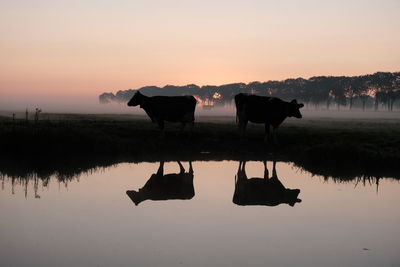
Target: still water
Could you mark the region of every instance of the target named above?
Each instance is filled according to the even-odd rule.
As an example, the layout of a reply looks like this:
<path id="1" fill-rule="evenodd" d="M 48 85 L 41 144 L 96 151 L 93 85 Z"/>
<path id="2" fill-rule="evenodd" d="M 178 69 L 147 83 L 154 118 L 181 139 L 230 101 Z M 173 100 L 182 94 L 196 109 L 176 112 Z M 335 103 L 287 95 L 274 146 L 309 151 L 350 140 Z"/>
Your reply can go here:
<path id="1" fill-rule="evenodd" d="M 36 194 L 33 180 L 27 185 L 12 184 L 11 180 L 4 176 L 0 198 L 1 219 L 0 224 L 0 266 L 400 266 L 400 182 L 385 178 L 379 180 L 379 184 L 360 181 L 341 182 L 313 175 L 287 163 L 277 162 L 274 174 L 272 161 L 267 163 L 267 174 L 262 162 L 248 162 L 244 165 L 236 161 L 197 161 L 192 163 L 192 173 L 188 162 L 182 162 L 182 174 L 178 162 L 166 162 L 160 170 L 160 163 L 126 163 L 80 175 L 66 183 L 60 183 L 53 177 L 45 187 L 39 182 Z"/>

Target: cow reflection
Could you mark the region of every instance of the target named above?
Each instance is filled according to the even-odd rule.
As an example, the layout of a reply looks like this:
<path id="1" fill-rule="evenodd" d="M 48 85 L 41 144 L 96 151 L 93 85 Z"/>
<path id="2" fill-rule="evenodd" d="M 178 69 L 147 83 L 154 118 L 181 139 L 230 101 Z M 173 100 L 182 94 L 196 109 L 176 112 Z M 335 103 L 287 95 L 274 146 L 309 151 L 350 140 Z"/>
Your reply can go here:
<path id="1" fill-rule="evenodd" d="M 137 191 L 129 190 L 126 192 L 130 199 L 137 205 L 143 201 L 148 200 L 159 200 L 182 199 L 191 199 L 195 195 L 194 191 L 193 182 L 193 170 L 191 162 L 189 162 L 189 172 L 185 172 L 183 165 L 179 161 L 177 162 L 180 168 L 180 172 L 178 173 L 164 174 L 164 162 L 161 160 L 157 173 L 151 175 L 151 176 L 144 186 Z"/>
<path id="2" fill-rule="evenodd" d="M 276 161 L 273 162 L 273 168 L 272 175 L 269 179 L 269 173 L 266 162 L 264 160 L 264 178 L 247 178 L 245 169 L 246 161 L 240 161 L 237 175 L 235 178 L 235 190 L 233 198 L 233 202 L 238 205 L 257 205 L 276 206 L 283 203 L 293 206 L 302 200 L 297 198 L 300 192 L 300 189 L 287 189 L 278 179 L 276 171 Z"/>

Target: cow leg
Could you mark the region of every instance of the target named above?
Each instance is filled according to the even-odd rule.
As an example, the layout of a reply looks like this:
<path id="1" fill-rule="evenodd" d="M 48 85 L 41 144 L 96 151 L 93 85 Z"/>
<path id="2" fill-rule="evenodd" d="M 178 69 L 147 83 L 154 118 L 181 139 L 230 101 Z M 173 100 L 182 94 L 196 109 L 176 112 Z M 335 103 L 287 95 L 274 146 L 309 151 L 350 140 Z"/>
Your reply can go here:
<path id="1" fill-rule="evenodd" d="M 240 175 L 240 172 L 242 161 L 239 161 L 239 167 L 238 165 L 237 175 L 235 175 L 235 184 L 238 180 Z"/>
<path id="2" fill-rule="evenodd" d="M 247 176 L 245 168 L 246 162 L 247 161 L 244 161 L 242 167 L 242 173 L 243 179 L 247 180 Z"/>
<path id="3" fill-rule="evenodd" d="M 189 125 L 189 133 L 191 137 L 194 125 L 194 121 L 188 123 Z"/>
<path id="4" fill-rule="evenodd" d="M 192 174 L 193 174 L 193 170 L 192 163 L 193 162 L 189 161 L 189 173 Z"/>
<path id="5" fill-rule="evenodd" d="M 276 177 L 277 178 L 276 166 L 276 162 L 274 159 L 273 164 L 273 177 Z"/>
<path id="6" fill-rule="evenodd" d="M 164 121 L 162 120 L 156 120 L 156 122 L 158 126 L 158 128 L 162 131 L 164 128 Z"/>
<path id="7" fill-rule="evenodd" d="M 165 133 L 164 130 L 164 122 L 163 120 L 159 120 L 157 121 L 160 131 L 161 129 L 160 138 L 164 138 Z"/>
<path id="8" fill-rule="evenodd" d="M 264 178 L 266 181 L 269 177 L 269 172 L 267 166 L 267 162 L 265 161 L 263 161 L 264 167 Z"/>
<path id="9" fill-rule="evenodd" d="M 242 132 L 242 136 L 245 137 L 247 124 L 248 124 L 248 123 L 247 119 L 243 124 Z"/>
<path id="10" fill-rule="evenodd" d="M 265 123 L 265 130 L 264 143 L 268 143 L 270 138 L 270 125 L 267 123 Z"/>
<path id="11" fill-rule="evenodd" d="M 272 133 L 273 141 L 275 145 L 279 145 L 279 143 L 277 139 L 277 131 L 278 127 L 277 126 L 273 126 L 273 130 L 272 130 L 273 132 Z"/>
<path id="12" fill-rule="evenodd" d="M 243 161 L 242 168 L 242 170 L 241 171 L 244 179 L 247 179 L 247 177 L 245 169 L 246 161 Z"/>
<path id="13" fill-rule="evenodd" d="M 163 172 L 164 168 L 163 170 L 164 165 L 164 161 L 160 161 L 159 170 L 158 168 L 157 175 L 159 176 L 163 176 Z"/>
<path id="14" fill-rule="evenodd" d="M 237 174 L 237 179 L 240 180 L 246 180 L 247 178 L 245 171 L 245 167 L 246 161 L 240 161 L 239 164 L 239 166 Z"/>
<path id="15" fill-rule="evenodd" d="M 238 172 L 243 172 L 245 167 L 246 161 L 239 161 L 239 165 Z"/>
<path id="16" fill-rule="evenodd" d="M 271 184 L 275 189 L 280 190 L 286 190 L 285 186 L 282 184 L 277 175 L 276 168 L 276 162 L 274 159 L 273 164 L 273 171 L 271 179 L 270 177 Z"/>
<path id="17" fill-rule="evenodd" d="M 178 164 L 180 168 L 180 174 L 183 174 L 185 171 L 183 166 L 180 161 L 177 161 Z"/>
<path id="18" fill-rule="evenodd" d="M 187 122 L 181 122 L 181 131 L 183 131 L 185 127 L 186 123 Z"/>
<path id="19" fill-rule="evenodd" d="M 239 118 L 239 127 L 240 137 L 242 140 L 245 136 L 246 127 L 248 122 L 247 120 L 240 120 Z"/>

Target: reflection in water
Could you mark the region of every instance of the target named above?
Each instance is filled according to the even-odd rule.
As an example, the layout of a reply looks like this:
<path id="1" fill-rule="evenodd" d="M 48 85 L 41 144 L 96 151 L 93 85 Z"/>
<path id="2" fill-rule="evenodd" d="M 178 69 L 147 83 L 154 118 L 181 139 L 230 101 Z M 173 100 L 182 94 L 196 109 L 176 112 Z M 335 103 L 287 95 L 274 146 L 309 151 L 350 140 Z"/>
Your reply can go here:
<path id="1" fill-rule="evenodd" d="M 78 178 L 84 175 L 91 175 L 100 171 L 104 171 L 112 166 L 118 167 L 118 160 L 103 159 L 61 158 L 62 161 L 35 161 L 31 162 L 27 161 L 19 162 L 0 161 L 0 179 L 2 191 L 6 185 L 10 185 L 10 190 L 12 194 L 17 192 L 19 187 L 22 189 L 26 198 L 31 191 L 36 198 L 40 198 L 39 193 L 41 189 L 49 187 L 50 183 L 58 184 L 58 187 L 63 186 L 67 188 L 68 184 L 73 181 L 78 182 Z M 336 168 L 334 173 L 331 169 L 312 169 L 312 171 L 305 169 L 300 166 L 303 170 L 319 177 L 322 176 L 325 181 L 332 181 L 336 183 L 354 183 L 355 187 L 362 185 L 365 186 L 372 185 L 376 186 L 377 193 L 380 179 L 387 176 L 382 174 L 357 172 L 356 170 L 350 170 L 347 168 Z M 394 175 L 392 179 L 399 180 L 400 175 Z M 223 163 L 220 168 L 224 168 Z M 384 169 L 381 173 L 385 173 Z"/>
<path id="2" fill-rule="evenodd" d="M 151 176 L 144 186 L 137 191 L 131 190 L 126 191 L 126 193 L 133 202 L 137 205 L 143 201 L 148 200 L 159 200 L 182 199 L 192 199 L 195 194 L 193 184 L 193 170 L 192 163 L 193 162 L 189 161 L 189 171 L 186 173 L 184 168 L 180 161 L 177 162 L 180 168 L 180 172 L 178 173 L 164 174 L 164 162 L 161 160 L 157 173 L 151 175 Z"/>
<path id="3" fill-rule="evenodd" d="M 266 161 L 263 161 L 264 167 L 264 178 L 248 178 L 245 169 L 246 161 L 240 161 L 238 171 L 235 180 L 235 189 L 233 198 L 233 202 L 238 205 L 255 205 L 276 206 L 284 203 L 293 206 L 302 200 L 297 198 L 300 192 L 300 189 L 289 189 L 285 188 L 278 178 L 276 171 L 276 161 L 273 162 L 273 172 L 271 177 L 269 179 L 269 172 L 267 166 Z"/>
<path id="4" fill-rule="evenodd" d="M 36 198 L 40 198 L 39 192 L 39 188 L 48 188 L 51 180 L 57 182 L 59 187 L 62 183 L 67 189 L 68 183 L 74 180 L 79 181 L 79 176 L 85 173 L 88 175 L 95 173 L 100 169 L 98 168 L 94 168 L 89 170 L 82 170 L 76 174 L 72 176 L 67 176 L 59 173 L 48 175 L 41 176 L 37 173 L 28 173 L 23 176 L 9 176 L 0 172 L 1 187 L 3 191 L 5 187 L 5 181 L 11 185 L 11 193 L 15 194 L 16 190 L 15 190 L 18 186 L 22 187 L 24 193 L 26 199 L 28 195 L 28 191 L 33 189 L 34 197 Z M 32 189 L 29 188 L 32 187 Z"/>
<path id="5" fill-rule="evenodd" d="M 379 196 L 375 193 L 375 185 L 363 187 L 363 179 L 354 190 L 354 180 L 345 183 L 325 182 L 321 176 L 311 177 L 311 173 L 300 171 L 291 164 L 283 162 L 276 162 L 276 175 L 285 187 L 302 190 L 298 198 L 306 200 L 292 208 L 285 204 L 265 210 L 265 206 L 238 206 L 232 202 L 234 187 L 233 179 L 238 170 L 239 161 L 195 161 L 192 168 L 196 170 L 195 195 L 190 201 L 146 201 L 136 208 L 125 193 L 127 189 L 137 189 L 144 186 L 152 174 L 158 172 L 160 162 L 119 164 L 103 171 L 99 170 L 87 175 L 83 174 L 68 183 L 68 190 L 57 188 L 57 175 L 50 176 L 50 188 L 45 188 L 45 194 L 41 192 L 41 179 L 39 179 L 39 194 L 43 194 L 39 200 L 23 198 L 23 185 L 16 180 L 15 188 L 17 196 L 10 194 L 12 180 L 6 177 L 4 181 L 5 192 L 0 192 L 0 208 L 2 215 L 0 221 L 0 252 L 1 266 L 151 266 L 157 267 L 180 266 L 200 267 L 205 266 L 351 266 L 395 266 L 399 261 L 399 248 L 398 227 L 400 220 L 398 205 L 400 201 L 400 184 L 397 179 L 380 179 Z M 240 166 L 241 171 L 245 169 L 248 177 L 273 177 L 272 161 L 268 162 L 268 174 L 261 161 L 247 161 L 246 166 Z M 179 173 L 178 163 L 165 161 L 164 174 Z M 189 172 L 189 162 L 183 161 L 184 172 Z M 33 176 L 29 181 L 29 198 L 34 181 Z"/>
<path id="6" fill-rule="evenodd" d="M 63 185 L 67 188 L 68 184 L 73 181 L 79 181 L 79 177 L 85 175 L 92 175 L 118 163 L 109 159 L 89 158 L 84 158 L 76 157 L 72 158 L 68 157 L 55 157 L 54 161 L 37 159 L 31 160 L 22 160 L 8 161 L 0 160 L 0 178 L 2 190 L 4 190 L 6 184 L 11 185 L 11 193 L 15 194 L 17 188 L 22 188 L 26 197 L 28 196 L 28 192 L 33 190 L 35 198 L 40 198 L 39 193 L 39 189 L 48 188 L 51 182 L 53 183 L 57 183 L 59 187 Z"/>
<path id="7" fill-rule="evenodd" d="M 42 188 L 48 186 L 51 177 L 47 177 L 43 179 L 39 179 L 39 177 L 35 176 L 33 176 L 28 178 L 27 177 L 23 178 L 19 177 L 11 177 L 9 178 L 11 186 L 11 194 L 15 195 L 15 186 L 16 184 L 21 186 L 24 190 L 25 195 L 25 199 L 28 195 L 28 189 L 30 182 L 31 181 L 32 181 L 33 189 L 34 195 L 35 193 L 35 198 L 40 198 L 40 196 L 38 192 L 39 186 L 39 180 L 43 181 L 42 182 Z M 2 176 L 0 172 L 1 188 L 3 191 L 4 189 L 4 185 L 7 177 L 3 175 Z"/>
<path id="8" fill-rule="evenodd" d="M 33 175 L 29 177 L 8 177 L 0 173 L 1 186 L 2 190 L 4 190 L 6 178 L 8 180 L 11 185 L 11 193 L 15 195 L 15 186 L 18 185 L 22 187 L 24 192 L 25 198 L 27 198 L 29 185 L 32 184 L 35 199 L 36 198 L 40 198 L 40 196 L 38 193 L 39 187 L 39 183 L 41 180 L 41 184 L 42 188 L 48 186 L 50 181 L 50 177 L 46 177 L 41 179 L 37 176 Z"/>
<path id="9" fill-rule="evenodd" d="M 364 175 L 364 176 L 357 177 L 356 180 L 355 186 L 356 188 L 358 184 L 361 183 L 364 185 L 362 186 L 366 186 L 367 182 L 370 185 L 376 184 L 376 193 L 378 193 L 379 189 L 379 182 L 381 178 L 382 177 L 376 177 L 368 176 Z"/>

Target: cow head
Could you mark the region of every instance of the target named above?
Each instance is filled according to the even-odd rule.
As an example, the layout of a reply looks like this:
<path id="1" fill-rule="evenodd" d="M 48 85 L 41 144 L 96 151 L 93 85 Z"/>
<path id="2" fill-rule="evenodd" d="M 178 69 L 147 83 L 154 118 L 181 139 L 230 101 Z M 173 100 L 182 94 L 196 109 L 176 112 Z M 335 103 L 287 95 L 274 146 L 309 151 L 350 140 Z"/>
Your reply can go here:
<path id="1" fill-rule="evenodd" d="M 288 117 L 302 118 L 302 116 L 299 109 L 305 106 L 302 104 L 298 104 L 296 99 L 295 99 L 291 101 L 288 106 Z"/>
<path id="2" fill-rule="evenodd" d="M 302 200 L 298 198 L 300 191 L 299 189 L 285 189 L 284 196 L 284 202 L 288 204 L 293 207 L 296 203 L 302 202 Z"/>
<path id="3" fill-rule="evenodd" d="M 144 95 L 139 92 L 141 91 L 137 91 L 130 100 L 127 104 L 129 106 L 136 106 L 141 104 L 143 100 L 144 96 Z"/>
<path id="4" fill-rule="evenodd" d="M 133 190 L 130 190 L 126 191 L 126 193 L 129 197 L 134 203 L 136 206 L 144 200 L 141 193 L 137 191 Z"/>

